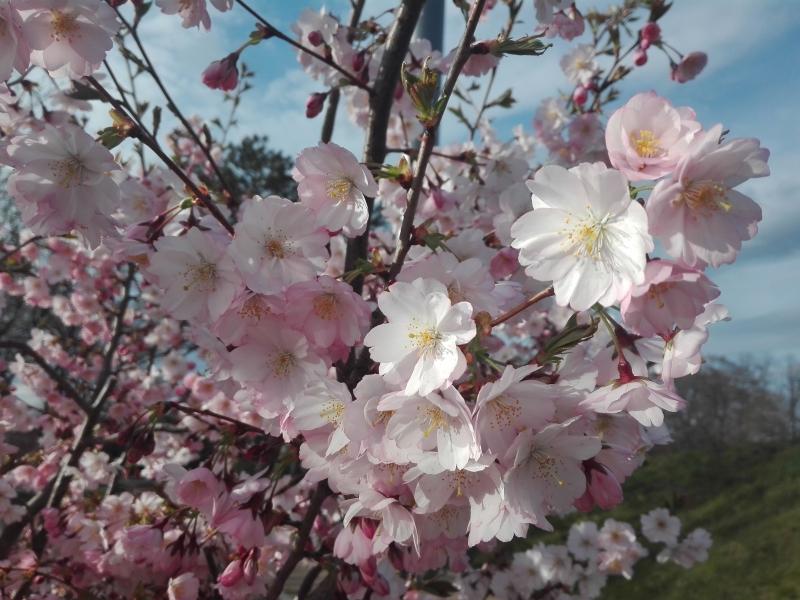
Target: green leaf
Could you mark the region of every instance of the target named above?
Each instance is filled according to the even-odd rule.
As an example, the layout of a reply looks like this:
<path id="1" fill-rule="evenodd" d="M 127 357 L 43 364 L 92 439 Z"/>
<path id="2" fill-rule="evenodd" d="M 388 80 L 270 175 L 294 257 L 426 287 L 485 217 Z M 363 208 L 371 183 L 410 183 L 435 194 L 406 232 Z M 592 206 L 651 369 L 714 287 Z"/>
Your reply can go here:
<path id="1" fill-rule="evenodd" d="M 549 48 L 553 45 L 545 43 L 537 36 L 527 36 L 516 39 L 505 38 L 501 36 L 497 40 L 497 42 L 492 44 L 490 51 L 494 56 L 511 55 L 525 55 L 538 56 L 543 54 Z"/>
<path id="2" fill-rule="evenodd" d="M 114 127 L 107 127 L 98 132 L 98 141 L 105 147 L 110 150 L 117 146 L 126 139 L 126 136 L 122 134 Z"/>
<path id="3" fill-rule="evenodd" d="M 580 325 L 577 322 L 577 315 L 573 315 L 569 320 L 563 330 L 554 336 L 542 350 L 537 357 L 537 361 L 542 365 L 550 363 L 558 364 L 562 360 L 565 353 L 579 344 L 591 338 L 596 332 L 598 328 L 598 321 L 593 319 L 590 324 Z"/>
<path id="4" fill-rule="evenodd" d="M 508 89 L 486 105 L 486 108 L 497 106 L 504 108 L 511 108 L 516 101 L 512 94 L 512 89 Z"/>

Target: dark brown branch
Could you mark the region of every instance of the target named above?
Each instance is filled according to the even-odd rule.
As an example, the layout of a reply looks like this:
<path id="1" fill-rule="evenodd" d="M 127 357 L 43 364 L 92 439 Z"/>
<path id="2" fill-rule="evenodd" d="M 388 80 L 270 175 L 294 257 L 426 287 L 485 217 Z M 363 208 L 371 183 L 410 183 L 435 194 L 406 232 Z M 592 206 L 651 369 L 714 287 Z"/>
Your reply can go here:
<path id="1" fill-rule="evenodd" d="M 324 501 L 331 493 L 325 481 L 318 484 L 311 498 L 305 515 L 298 530 L 297 537 L 292 551 L 278 571 L 272 584 L 268 589 L 264 600 L 278 600 L 289 577 L 297 565 L 303 557 L 313 524 L 319 512 Z"/>
<path id="2" fill-rule="evenodd" d="M 384 53 L 373 86 L 373 94 L 370 99 L 370 114 L 364 152 L 364 161 L 368 164 L 379 164 L 384 161 L 386 154 L 386 140 L 394 93 L 399 79 L 401 67 L 407 53 L 411 39 L 424 4 L 424 0 L 403 0 L 396 12 L 396 18 L 386 40 Z M 359 259 L 363 259 L 367 256 L 370 225 L 368 221 L 366 230 L 359 236 L 348 241 L 345 263 L 345 272 L 353 270 Z M 359 294 L 363 286 L 363 276 L 357 276 L 352 283 L 354 290 Z M 374 199 L 368 198 L 367 203 L 370 216 L 373 211 Z"/>
<path id="3" fill-rule="evenodd" d="M 485 4 L 485 0 L 475 0 L 470 10 L 465 30 L 457 49 L 455 57 L 446 78 L 440 99 L 440 107 L 437 115 L 433 122 L 427 125 L 423 133 L 415 175 L 408 196 L 408 204 L 404 214 L 400 229 L 398 246 L 395 253 L 393 263 L 389 271 L 389 280 L 394 279 L 400 271 L 411 245 L 411 235 L 415 216 L 430 157 L 435 143 L 436 133 L 459 76 L 471 53 L 471 45 L 474 39 L 474 34 Z"/>
<path id="4" fill-rule="evenodd" d="M 26 343 L 8 340 L 10 341 L 0 341 L 0 348 L 5 348 L 13 350 L 29 358 L 47 374 L 49 378 L 55 382 L 58 390 L 76 403 L 84 412 L 88 412 L 90 406 L 66 378 L 47 363 L 43 357 Z"/>

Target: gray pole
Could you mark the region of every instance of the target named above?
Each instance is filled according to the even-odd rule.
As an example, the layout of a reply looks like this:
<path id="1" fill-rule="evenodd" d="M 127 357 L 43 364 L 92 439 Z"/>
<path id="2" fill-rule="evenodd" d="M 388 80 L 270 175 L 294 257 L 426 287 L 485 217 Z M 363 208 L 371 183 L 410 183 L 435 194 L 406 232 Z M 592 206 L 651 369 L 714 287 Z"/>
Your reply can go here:
<path id="1" fill-rule="evenodd" d="M 416 30 L 417 37 L 427 39 L 431 42 L 433 50 L 443 51 L 444 17 L 444 0 L 427 0 L 423 9 L 421 17 Z"/>

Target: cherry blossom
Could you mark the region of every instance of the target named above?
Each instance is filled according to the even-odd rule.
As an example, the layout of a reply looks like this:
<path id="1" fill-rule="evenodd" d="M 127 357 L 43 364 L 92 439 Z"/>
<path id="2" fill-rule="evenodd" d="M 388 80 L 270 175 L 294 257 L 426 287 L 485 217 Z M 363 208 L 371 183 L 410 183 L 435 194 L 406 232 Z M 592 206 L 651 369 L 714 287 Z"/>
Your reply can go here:
<path id="1" fill-rule="evenodd" d="M 120 169 L 111 154 L 77 126 L 65 124 L 57 127 L 46 125 L 39 134 L 13 138 L 4 149 L 8 158 L 4 161 L 16 169 L 9 181 L 9 190 L 18 202 L 25 222 L 36 233 L 42 235 L 66 233 L 75 230 L 93 247 L 99 245 L 102 235 L 114 235 L 115 229 L 111 217 L 116 210 L 119 199 L 119 188 L 108 173 Z"/>
<path id="2" fill-rule="evenodd" d="M 32 50 L 31 61 L 56 75 L 66 75 L 75 79 L 90 75 L 100 67 L 107 54 L 113 47 L 112 37 L 117 33 L 120 23 L 111 7 L 99 0 L 26 0 L 24 7 L 36 11 L 26 17 L 24 24 L 24 37 Z"/>
<path id="3" fill-rule="evenodd" d="M 647 216 L 643 208 L 631 199 L 622 173 L 598 164 L 582 164 L 569 170 L 555 166 L 542 167 L 527 184 L 533 193 L 533 211 L 521 216 L 512 227 L 513 247 L 520 249 L 519 259 L 529 276 L 542 281 L 553 280 L 557 303 L 583 311 L 598 302 L 605 306 L 611 305 L 625 296 L 633 285 L 643 283 L 646 253 L 654 248 L 647 230 Z"/>
<path id="4" fill-rule="evenodd" d="M 376 196 L 378 191 L 377 185 L 369 170 L 357 162 L 356 158 L 347 150 L 333 143 L 328 143 L 303 150 L 298 157 L 293 176 L 298 183 L 298 194 L 303 204 L 308 206 L 316 215 L 319 225 L 333 232 L 341 230 L 349 237 L 360 235 L 365 230 L 369 215 L 366 198 Z"/>
<path id="5" fill-rule="evenodd" d="M 329 236 L 315 226 L 309 210 L 302 206 L 276 196 L 264 198 L 256 196 L 246 204 L 228 251 L 248 287 L 257 293 L 270 294 L 284 291 L 290 284 L 309 280 L 322 269 L 327 256 L 325 245 Z"/>
<path id="6" fill-rule="evenodd" d="M 398 282 L 378 297 L 378 305 L 389 321 L 372 329 L 364 339 L 364 344 L 369 347 L 372 359 L 380 364 L 380 371 L 391 383 L 405 382 L 405 393 L 426 395 L 458 378 L 466 368 L 465 358 L 458 345 L 468 343 L 475 335 L 475 325 L 471 319 L 472 307 L 468 302 L 451 303 L 446 287 L 436 280 L 419 278 L 410 283 Z"/>
<path id="7" fill-rule="evenodd" d="M 668 338 L 676 325 L 679 330 L 690 329 L 707 304 L 719 296 L 719 290 L 702 272 L 663 260 L 655 260 L 647 263 L 644 283 L 633 287 L 630 292 L 620 303 L 620 310 L 626 325 L 631 331 L 646 337 L 657 335 Z"/>
<path id="8" fill-rule="evenodd" d="M 163 237 L 155 243 L 156 252 L 150 256 L 150 265 L 147 270 L 164 287 L 164 294 L 160 301 L 163 308 L 179 319 L 196 319 L 206 321 L 218 319 L 231 304 L 241 288 L 241 279 L 226 251 L 226 247 L 215 239 L 212 234 L 202 232 L 196 228 L 192 228 L 184 235 Z"/>
<path id="9" fill-rule="evenodd" d="M 611 164 L 632 181 L 657 179 L 674 171 L 678 163 L 688 152 L 692 142 L 701 129 L 693 111 L 687 107 L 673 108 L 670 103 L 653 92 L 636 94 L 609 118 L 605 136 Z"/>
<path id="10" fill-rule="evenodd" d="M 733 262 L 741 246 L 742 241 L 751 239 L 757 231 L 757 224 L 761 219 L 761 209 L 753 200 L 734 188 L 750 178 L 767 176 L 770 172 L 767 162 L 770 152 L 756 140 L 739 138 L 721 142 L 722 126 L 717 125 L 699 137 L 688 155 L 681 160 L 672 176 L 659 182 L 648 199 L 647 206 L 651 234 L 663 243 L 669 255 L 684 262 L 688 266 L 702 268 L 708 265 L 716 267 Z"/>

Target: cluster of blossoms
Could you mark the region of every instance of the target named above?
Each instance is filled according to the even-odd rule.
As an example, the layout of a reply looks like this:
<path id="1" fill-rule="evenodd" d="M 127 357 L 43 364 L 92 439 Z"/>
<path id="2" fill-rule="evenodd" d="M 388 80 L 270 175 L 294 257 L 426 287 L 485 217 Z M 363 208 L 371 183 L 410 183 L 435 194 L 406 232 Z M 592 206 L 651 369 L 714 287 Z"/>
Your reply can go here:
<path id="1" fill-rule="evenodd" d="M 505 567 L 474 562 L 514 538 L 527 538 L 573 510 L 611 509 L 623 500 L 622 487 L 653 446 L 670 441 L 663 414 L 683 407 L 674 380 L 697 372 L 710 325 L 728 316 L 705 269 L 733 262 L 761 218 L 759 206 L 736 188 L 749 179 L 768 175 L 768 152 L 754 139 L 727 139 L 720 124 L 705 130 L 692 111 L 651 93 L 637 94 L 601 124 L 603 82 L 598 83 L 596 110 L 553 100 L 536 115 L 534 130 L 553 158 L 540 167 L 533 138 L 521 128 L 511 142 L 500 141 L 480 112 L 468 129 L 481 140 L 439 147 L 434 154 L 428 146 L 449 97 L 426 106 L 424 88 L 439 75 L 477 77 L 500 67 L 503 55 L 543 53 L 540 34 L 570 39 L 581 35 L 583 18 L 570 2 L 537 0 L 539 35 L 459 46 L 444 56 L 423 39 L 393 49 L 379 20 L 347 28 L 329 13 L 304 12 L 295 29 L 301 66 L 328 90 L 306 112 L 319 114 L 330 94 L 341 91 L 352 120 L 372 131 L 377 120 L 374 96 L 395 51 L 406 58 L 402 87 L 387 85 L 384 149 L 360 162 L 350 151 L 328 140 L 302 151 L 293 163 L 298 201 L 267 194 L 230 201 L 223 176 L 213 188 L 220 152 L 196 133 L 198 122 L 182 118 L 187 131 L 171 140 L 177 162 L 167 157 L 123 93 L 118 100 L 94 78 L 87 81 L 115 106 L 113 136 L 136 138 L 166 163 L 158 168 L 111 155 L 107 136 L 93 139 L 65 111 L 36 115 L 21 84 L 0 89 L 0 162 L 13 168 L 7 187 L 25 226 L 17 243 L 3 243 L 0 288 L 3 313 L 36 315 L 22 339 L 0 344 L 14 359 L 1 365 L 0 424 L 15 435 L 0 437 L 0 589 L 42 598 L 90 590 L 188 600 L 219 594 L 226 599 L 277 598 L 298 563 L 332 595 L 421 598 L 435 586 L 428 573 L 460 573 L 453 595 L 460 598 L 511 597 L 597 597 L 607 574 L 626 574 L 645 552 L 629 525 L 575 525 L 565 547 L 535 546 Z M 1 3 L 19 70 L 30 60 L 54 75 L 67 63 L 74 78 L 90 75 L 101 64 L 119 22 L 104 2 L 16 1 Z M 658 557 L 687 566 L 704 559 L 711 539 L 700 529 L 678 542 L 679 521 L 658 509 L 641 519 L 645 538 L 666 545 Z M 564 64 L 571 82 L 589 87 L 598 82 L 598 35 L 590 48 L 579 46 Z M 156 2 L 187 27 L 210 24 L 205 2 Z M 239 50 L 203 78 L 214 87 L 231 88 Z M 247 47 L 280 36 L 263 21 Z M 472 24 L 492 4 L 477 0 L 469 17 Z M 50 26 L 51 51 L 31 33 Z M 385 158 L 393 147 L 403 155 L 394 165 Z M 421 133 L 424 143 L 417 151 L 407 147 Z M 655 258 L 656 240 L 667 256 Z"/>
<path id="2" fill-rule="evenodd" d="M 490 573 L 470 573 L 464 581 L 457 581 L 458 588 L 471 590 L 464 598 L 483 598 L 490 593 L 493 597 L 514 600 L 525 600 L 529 598 L 599 598 L 609 577 L 620 576 L 631 579 L 636 562 L 649 555 L 650 551 L 638 541 L 634 528 L 627 523 L 608 518 L 600 528 L 592 521 L 577 522 L 570 527 L 565 546 L 538 544 L 525 552 L 512 555 L 506 567 Z M 680 520 L 665 509 L 655 509 L 641 517 L 641 531 L 646 540 L 660 548 L 657 558 L 658 563 L 674 562 L 687 569 L 707 559 L 711 538 L 707 531 L 697 528 L 678 542 L 681 525 Z"/>

